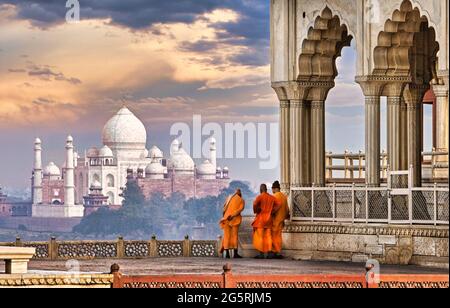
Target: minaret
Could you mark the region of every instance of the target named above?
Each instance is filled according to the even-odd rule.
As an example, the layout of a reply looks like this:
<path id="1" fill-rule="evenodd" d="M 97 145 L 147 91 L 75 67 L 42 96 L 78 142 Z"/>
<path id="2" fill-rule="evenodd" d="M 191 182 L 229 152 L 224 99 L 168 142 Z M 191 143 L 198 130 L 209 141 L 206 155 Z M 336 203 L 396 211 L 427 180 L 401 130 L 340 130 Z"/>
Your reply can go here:
<path id="1" fill-rule="evenodd" d="M 36 137 L 34 151 L 35 156 L 34 165 L 33 190 L 33 204 L 36 205 L 42 204 L 43 199 L 42 188 L 42 144 L 40 139 Z"/>
<path id="2" fill-rule="evenodd" d="M 212 165 L 213 165 L 215 170 L 217 169 L 217 154 L 216 139 L 213 137 L 211 137 L 210 140 L 210 161 Z"/>
<path id="3" fill-rule="evenodd" d="M 73 138 L 70 136 L 68 136 L 66 146 L 66 169 L 64 181 L 65 185 L 65 206 L 75 206 L 74 173 L 74 153 Z"/>

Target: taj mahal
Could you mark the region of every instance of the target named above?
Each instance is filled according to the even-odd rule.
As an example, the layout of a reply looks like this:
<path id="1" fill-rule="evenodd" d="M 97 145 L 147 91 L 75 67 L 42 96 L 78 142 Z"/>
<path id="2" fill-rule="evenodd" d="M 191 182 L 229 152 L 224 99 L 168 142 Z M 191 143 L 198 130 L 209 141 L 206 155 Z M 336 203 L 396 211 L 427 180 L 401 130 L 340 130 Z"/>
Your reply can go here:
<path id="1" fill-rule="evenodd" d="M 69 136 L 66 141 L 66 157 L 64 165 L 59 167 L 51 161 L 44 169 L 42 163 L 43 143 L 38 137 L 34 145 L 34 167 L 32 177 L 32 217 L 60 218 L 81 217 L 88 215 L 102 207 L 114 208 L 121 208 L 123 190 L 129 180 L 133 180 L 139 185 L 146 197 L 158 192 L 168 197 L 175 192 L 179 192 L 187 198 L 200 198 L 212 195 L 218 195 L 229 183 L 229 171 L 227 167 L 222 168 L 217 165 L 216 142 L 213 136 L 209 140 L 210 148 L 209 159 L 197 166 L 178 139 L 174 140 L 170 147 L 170 157 L 166 159 L 162 150 L 155 146 L 148 150 L 146 146 L 147 142 L 147 132 L 144 124 L 126 107 L 122 107 L 104 126 L 102 136 L 103 146 L 99 149 L 93 146 L 82 155 L 75 151 L 73 137 Z"/>

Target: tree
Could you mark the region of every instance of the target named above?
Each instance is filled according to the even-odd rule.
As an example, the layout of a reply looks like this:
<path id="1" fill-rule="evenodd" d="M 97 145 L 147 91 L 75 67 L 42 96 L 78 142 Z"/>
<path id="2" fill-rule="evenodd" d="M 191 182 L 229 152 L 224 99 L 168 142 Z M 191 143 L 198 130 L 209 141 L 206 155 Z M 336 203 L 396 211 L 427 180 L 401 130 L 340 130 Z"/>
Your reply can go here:
<path id="1" fill-rule="evenodd" d="M 118 235 L 135 235 L 141 233 L 147 234 L 160 233 L 157 223 L 159 218 L 158 211 L 158 206 L 154 202 L 146 200 L 140 188 L 135 181 L 128 181 L 123 194 L 124 199 L 122 208 L 116 211 L 105 208 L 100 209 L 94 213 L 84 218 L 79 225 L 74 228 L 72 231 L 86 235 L 92 235 L 92 234 L 105 236 Z"/>
<path id="2" fill-rule="evenodd" d="M 223 190 L 219 196 L 209 196 L 204 198 L 186 200 L 183 194 L 175 193 L 168 197 L 156 192 L 148 201 L 135 181 L 128 181 L 123 194 L 124 199 L 122 208 L 116 211 L 105 208 L 101 208 L 96 212 L 82 219 L 81 223 L 72 230 L 83 235 L 110 237 L 116 235 L 149 238 L 151 234 L 155 234 L 159 237 L 170 236 L 182 236 L 181 232 L 200 224 L 208 225 L 213 229 L 212 238 L 220 233 L 218 223 L 222 216 L 223 206 L 228 196 L 235 193 L 236 189 L 240 188 L 247 203 L 253 201 L 255 195 L 247 183 L 237 181 L 231 182 L 229 187 Z"/>

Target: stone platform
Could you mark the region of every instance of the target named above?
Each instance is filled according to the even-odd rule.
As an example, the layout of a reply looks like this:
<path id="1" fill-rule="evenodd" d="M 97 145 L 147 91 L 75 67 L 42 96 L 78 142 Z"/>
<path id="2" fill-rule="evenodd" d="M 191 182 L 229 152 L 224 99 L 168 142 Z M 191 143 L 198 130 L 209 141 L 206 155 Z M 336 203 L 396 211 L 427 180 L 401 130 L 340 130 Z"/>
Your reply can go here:
<path id="1" fill-rule="evenodd" d="M 149 259 L 103 259 L 79 261 L 77 265 L 71 261 L 67 262 L 63 261 L 31 261 L 29 265 L 30 274 L 37 273 L 42 274 L 42 271 L 65 272 L 79 265 L 79 270 L 84 273 L 109 273 L 111 265 L 116 263 L 120 265 L 121 273 L 128 275 L 156 275 L 179 274 L 218 274 L 222 273 L 224 264 L 228 263 L 232 266 L 234 274 L 250 274 L 254 275 L 265 274 L 358 274 L 365 273 L 365 263 L 318 261 L 273 260 L 240 259 L 238 260 L 227 260 L 219 258 L 151 258 Z M 448 275 L 450 271 L 443 269 L 434 269 L 415 266 L 403 266 L 381 265 L 381 274 L 443 274 Z M 4 272 L 4 263 L 0 263 L 0 272 Z"/>

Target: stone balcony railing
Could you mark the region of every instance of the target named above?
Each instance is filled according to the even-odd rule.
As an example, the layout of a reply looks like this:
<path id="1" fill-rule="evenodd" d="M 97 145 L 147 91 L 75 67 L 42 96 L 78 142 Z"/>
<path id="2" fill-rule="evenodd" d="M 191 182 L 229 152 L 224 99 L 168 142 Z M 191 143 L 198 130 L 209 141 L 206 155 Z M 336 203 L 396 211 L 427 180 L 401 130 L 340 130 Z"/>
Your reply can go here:
<path id="1" fill-rule="evenodd" d="M 164 241 L 158 240 L 154 237 L 148 241 L 128 241 L 120 237 L 114 241 L 57 241 L 55 237 L 46 242 L 22 242 L 19 238 L 14 242 L 0 243 L 0 246 L 31 247 L 37 249 L 33 260 L 68 260 L 75 259 L 79 260 L 106 259 L 160 258 L 193 257 L 218 257 L 220 248 L 220 240 L 201 241 L 191 240 L 187 236 L 184 240 L 178 241 Z"/>

